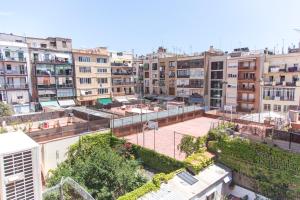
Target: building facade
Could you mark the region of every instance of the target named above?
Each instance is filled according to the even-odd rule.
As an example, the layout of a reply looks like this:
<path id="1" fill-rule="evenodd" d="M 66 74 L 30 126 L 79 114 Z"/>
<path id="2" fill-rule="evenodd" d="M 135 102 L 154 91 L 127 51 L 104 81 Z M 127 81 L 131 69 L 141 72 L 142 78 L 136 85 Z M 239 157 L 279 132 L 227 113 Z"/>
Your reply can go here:
<path id="1" fill-rule="evenodd" d="M 263 79 L 263 95 L 261 107 L 262 111 L 286 112 L 291 108 L 299 106 L 300 96 L 300 52 L 295 52 L 297 53 L 293 53 L 274 55 L 266 55 L 264 66 Z"/>
<path id="2" fill-rule="evenodd" d="M 29 46 L 32 70 L 32 93 L 33 101 L 38 102 L 42 105 L 65 106 L 75 105 L 74 100 L 75 96 L 74 73 L 74 69 L 72 57 L 72 43 L 71 39 L 63 38 L 32 38 L 25 38 Z"/>
<path id="3" fill-rule="evenodd" d="M 232 105 L 233 111 L 242 112 L 260 112 L 261 93 L 260 88 L 262 73 L 263 64 L 264 58 L 264 54 L 260 52 L 249 52 L 248 48 L 243 49 L 235 49 L 233 53 L 231 53 L 227 60 L 227 78 L 226 85 L 227 83 L 226 94 L 226 105 Z"/>
<path id="4" fill-rule="evenodd" d="M 8 34 L 1 34 L 0 39 L 0 101 L 5 102 L 13 106 L 14 112 L 18 114 L 22 113 L 26 113 L 30 112 L 31 108 L 31 98 L 30 81 L 31 77 L 30 70 L 30 64 L 29 60 L 28 47 L 24 39 L 24 38 Z"/>
<path id="5" fill-rule="evenodd" d="M 227 55 L 222 55 L 224 56 L 213 56 L 209 58 L 208 77 L 208 108 L 211 109 L 221 109 L 221 111 L 224 107 L 226 92 L 226 79 L 227 59 Z"/>
<path id="6" fill-rule="evenodd" d="M 95 49 L 77 50 L 73 49 L 73 58 L 75 66 L 75 72 L 76 94 L 76 101 L 78 105 L 95 105 L 97 101 L 101 102 L 101 99 L 110 100 L 111 96 L 111 69 L 109 59 L 109 53 L 107 48 L 95 48 Z"/>
<path id="7" fill-rule="evenodd" d="M 133 71 L 133 54 L 130 52 L 110 52 L 111 65 L 112 85 L 112 97 L 121 96 L 133 95 L 135 94 L 134 89 L 135 85 Z"/>

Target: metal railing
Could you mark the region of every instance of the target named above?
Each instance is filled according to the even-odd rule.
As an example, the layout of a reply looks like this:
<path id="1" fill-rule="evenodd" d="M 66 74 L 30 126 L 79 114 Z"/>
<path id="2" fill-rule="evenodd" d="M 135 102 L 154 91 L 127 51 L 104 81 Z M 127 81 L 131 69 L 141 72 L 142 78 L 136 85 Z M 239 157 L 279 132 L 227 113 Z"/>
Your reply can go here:
<path id="1" fill-rule="evenodd" d="M 124 126 L 138 123 L 150 121 L 155 121 L 158 119 L 165 118 L 173 116 L 175 116 L 187 113 L 196 111 L 203 110 L 204 108 L 200 106 L 192 105 L 194 106 L 191 106 L 177 107 L 162 111 L 157 112 L 145 113 L 131 116 L 117 119 L 112 119 L 110 123 L 110 127 L 113 128 L 123 127 Z"/>

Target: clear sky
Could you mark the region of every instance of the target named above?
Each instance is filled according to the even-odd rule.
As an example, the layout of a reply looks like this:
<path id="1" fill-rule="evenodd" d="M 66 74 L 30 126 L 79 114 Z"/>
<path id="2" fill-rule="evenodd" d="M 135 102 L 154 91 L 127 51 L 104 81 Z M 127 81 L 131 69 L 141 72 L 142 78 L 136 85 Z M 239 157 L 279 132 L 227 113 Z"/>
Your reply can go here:
<path id="1" fill-rule="evenodd" d="M 2 0 L 0 6 L 0 32 L 11 33 L 30 36 L 44 37 L 51 36 L 68 37 L 73 39 L 73 48 L 87 48 L 101 46 L 106 46 L 112 50 L 133 50 L 139 54 L 151 52 L 161 45 L 165 46 L 168 50 L 187 53 L 206 50 L 210 45 L 229 51 L 237 47 L 247 46 L 253 49 L 261 49 L 265 47 L 281 49 L 284 39 L 285 47 L 292 43 L 298 44 L 300 37 L 300 32 L 293 31 L 294 27 L 300 29 L 300 0 L 46 0 Z"/>

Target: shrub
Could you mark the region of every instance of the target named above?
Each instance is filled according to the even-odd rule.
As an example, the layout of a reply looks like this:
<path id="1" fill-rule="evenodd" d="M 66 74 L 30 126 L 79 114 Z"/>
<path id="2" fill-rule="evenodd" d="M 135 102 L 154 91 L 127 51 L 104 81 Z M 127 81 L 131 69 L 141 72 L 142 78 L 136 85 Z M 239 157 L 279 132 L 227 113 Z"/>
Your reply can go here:
<path id="1" fill-rule="evenodd" d="M 149 149 L 136 145 L 132 145 L 132 151 L 136 158 L 142 162 L 142 164 L 150 168 L 158 171 L 159 172 L 169 173 L 178 169 L 184 167 L 184 163 L 181 161 L 179 161 L 168 156 L 161 154 Z"/>
<path id="2" fill-rule="evenodd" d="M 0 117 L 6 116 L 10 116 L 14 114 L 14 112 L 11 106 L 8 104 L 1 102 L 0 103 Z"/>
<path id="3" fill-rule="evenodd" d="M 188 157 L 184 160 L 185 166 L 195 174 L 197 174 L 204 168 L 208 166 L 213 163 L 213 162 L 212 158 L 207 157 L 204 153 L 195 153 Z"/>

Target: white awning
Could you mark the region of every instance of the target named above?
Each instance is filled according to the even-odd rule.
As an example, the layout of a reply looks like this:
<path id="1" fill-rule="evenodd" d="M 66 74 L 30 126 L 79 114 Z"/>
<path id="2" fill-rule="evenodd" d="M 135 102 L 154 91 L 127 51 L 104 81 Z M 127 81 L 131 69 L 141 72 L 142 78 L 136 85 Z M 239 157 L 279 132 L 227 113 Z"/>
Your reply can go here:
<path id="1" fill-rule="evenodd" d="M 55 52 L 55 56 L 61 58 L 70 58 L 70 54 L 56 53 Z"/>
<path id="2" fill-rule="evenodd" d="M 128 102 L 129 101 L 125 98 L 119 98 L 115 100 L 122 103 L 124 102 Z"/>
<path id="3" fill-rule="evenodd" d="M 58 101 L 61 107 L 64 107 L 75 106 L 75 104 L 74 100 L 70 99 L 68 100 L 60 100 Z"/>
<path id="4" fill-rule="evenodd" d="M 54 94 L 56 94 L 56 91 L 54 90 L 40 90 L 39 89 L 38 94 L 41 95 Z"/>

